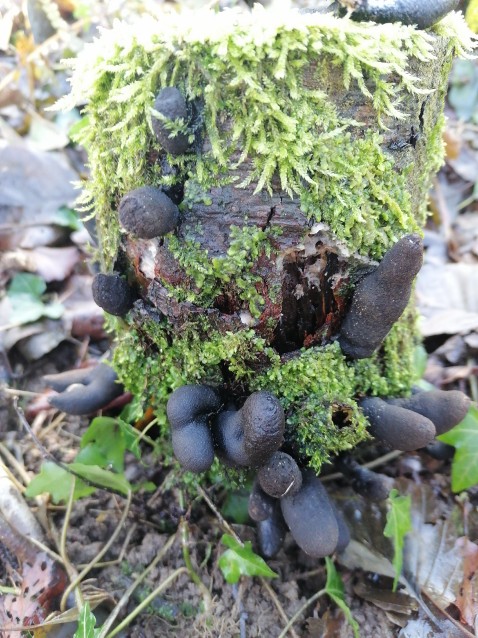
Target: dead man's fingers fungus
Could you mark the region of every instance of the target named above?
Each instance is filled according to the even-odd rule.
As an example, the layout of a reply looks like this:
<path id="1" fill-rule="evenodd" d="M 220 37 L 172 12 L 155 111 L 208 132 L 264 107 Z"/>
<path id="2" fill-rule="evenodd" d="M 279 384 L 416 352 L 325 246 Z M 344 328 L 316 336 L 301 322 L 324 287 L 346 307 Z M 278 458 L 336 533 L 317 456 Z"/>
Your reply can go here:
<path id="1" fill-rule="evenodd" d="M 153 109 L 161 115 L 158 118 L 153 112 L 152 122 L 153 130 L 159 142 L 165 151 L 173 155 L 177 155 L 185 153 L 190 146 L 189 142 L 188 135 L 182 132 L 173 133 L 171 126 L 175 123 L 182 122 L 187 126 L 188 112 L 186 101 L 180 91 L 174 87 L 166 87 L 159 92 L 154 102 Z"/>
<path id="2" fill-rule="evenodd" d="M 369 422 L 369 430 L 372 435 L 395 449 L 403 451 L 412 451 L 424 447 L 432 441 L 436 434 L 435 427 L 431 420 L 411 410 L 399 406 L 391 405 L 382 399 L 374 397 L 362 399 L 360 406 Z"/>
<path id="3" fill-rule="evenodd" d="M 271 516 L 258 522 L 257 527 L 257 537 L 260 554 L 266 558 L 273 558 L 279 551 L 283 544 L 287 530 L 287 528 L 282 514 L 280 505 L 278 501 L 274 501 Z"/>
<path id="4" fill-rule="evenodd" d="M 175 203 L 160 189 L 150 186 L 144 186 L 129 192 L 121 199 L 119 207 L 119 220 L 125 230 L 140 238 L 149 239 L 156 237 L 161 237 L 171 232 L 176 228 L 179 218 L 179 210 Z"/>
<path id="5" fill-rule="evenodd" d="M 209 423 L 211 416 L 219 411 L 221 404 L 220 396 L 212 387 L 205 385 L 185 385 L 172 392 L 167 404 L 167 416 L 171 427 L 173 451 L 178 461 L 184 469 L 198 473 L 208 470 L 214 461 L 214 450 Z"/>
<path id="6" fill-rule="evenodd" d="M 343 352 L 354 360 L 370 357 L 380 346 L 395 322 L 399 319 L 406 307 L 410 298 L 412 283 L 422 264 L 423 256 L 423 243 L 418 235 L 412 234 L 402 238 L 387 252 L 376 269 L 359 281 L 355 288 L 351 304 L 340 331 L 339 342 Z"/>
<path id="7" fill-rule="evenodd" d="M 219 457 L 227 464 L 238 467 L 257 467 L 265 463 L 282 445 L 285 425 L 285 419 L 283 409 L 279 401 L 272 393 L 265 391 L 258 391 L 249 396 L 240 410 L 234 411 L 226 411 L 219 414 L 213 426 L 214 443 Z"/>
<path id="8" fill-rule="evenodd" d="M 345 456 L 337 460 L 336 464 L 338 468 L 350 482 L 353 489 L 359 494 L 365 498 L 372 501 L 381 501 L 386 499 L 393 486 L 393 480 L 385 475 L 379 474 L 369 469 L 362 466 L 350 456 Z"/>
<path id="9" fill-rule="evenodd" d="M 276 451 L 264 465 L 259 468 L 257 475 L 258 482 L 265 493 L 275 498 L 280 498 L 288 494 L 294 494 L 300 489 L 302 482 L 302 476 L 299 468 L 295 460 L 289 455 L 283 452 Z"/>
<path id="10" fill-rule="evenodd" d="M 73 371 L 56 375 L 48 375 L 43 378 L 47 384 L 60 391 L 60 394 L 50 397 L 48 402 L 60 411 L 75 415 L 87 415 L 102 409 L 123 393 L 123 386 L 117 382 L 117 376 L 112 367 L 104 363 L 100 363 L 95 368 L 89 368 L 79 371 Z"/>
<path id="11" fill-rule="evenodd" d="M 460 0 L 339 0 L 340 4 L 348 9 L 353 9 L 351 18 L 360 21 L 371 21 L 380 23 L 395 22 L 400 22 L 406 25 L 417 25 L 419 29 L 425 29 L 433 25 L 458 6 Z"/>
<path id="12" fill-rule="evenodd" d="M 117 316 L 122 316 L 126 315 L 133 305 L 135 298 L 132 290 L 127 281 L 118 274 L 107 274 L 99 273 L 94 276 L 92 287 L 92 292 L 95 303 L 109 314 Z"/>
<path id="13" fill-rule="evenodd" d="M 256 479 L 254 482 L 249 498 L 248 505 L 248 512 L 251 519 L 257 522 L 265 520 L 271 517 L 273 509 L 275 503 L 275 499 L 264 492 Z"/>

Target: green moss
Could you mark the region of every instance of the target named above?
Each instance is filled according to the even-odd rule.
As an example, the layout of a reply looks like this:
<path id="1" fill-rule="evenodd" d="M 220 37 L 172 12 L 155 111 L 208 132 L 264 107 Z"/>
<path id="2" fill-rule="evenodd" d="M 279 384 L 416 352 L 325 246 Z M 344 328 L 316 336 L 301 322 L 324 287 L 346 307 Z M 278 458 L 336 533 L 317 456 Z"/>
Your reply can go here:
<path id="1" fill-rule="evenodd" d="M 323 222 L 348 249 L 377 259 L 402 235 L 421 229 L 426 215 L 425 198 L 431 175 L 443 161 L 442 120 L 422 122 L 426 148 L 421 165 L 396 166 L 384 146 L 384 122 L 405 117 L 402 107 L 424 94 L 441 105 L 446 85 L 446 70 L 434 62 L 435 49 L 450 65 L 453 49 L 463 54 L 473 45 L 463 20 L 453 13 L 428 32 L 401 25 L 375 25 L 321 15 L 276 11 L 265 14 L 259 6 L 251 14 L 183 12 L 179 17 L 165 15 L 159 23 L 150 18 L 136 27 L 119 25 L 85 50 L 76 63 L 68 106 L 87 101 L 84 124 L 76 137 L 87 147 L 92 177 L 81 200 L 86 208 L 94 201 L 104 270 L 113 268 L 121 238 L 116 209 L 119 199 L 129 190 L 144 185 L 170 185 L 173 180 L 185 181 L 184 215 L 197 203 L 209 204 L 211 188 L 225 184 L 271 191 L 276 177 L 282 190 L 295 197 L 310 222 Z M 176 334 L 165 321 L 157 325 L 152 321 L 137 325 L 133 315 L 114 324 L 119 335 L 113 362 L 125 386 L 155 408 L 165 437 L 167 429 L 165 406 L 170 392 L 184 383 L 223 383 L 224 369 L 246 390 L 268 388 L 279 396 L 287 413 L 287 437 L 316 470 L 333 454 L 351 448 L 366 437 L 366 422 L 356 403 L 360 395 L 405 395 L 411 386 L 411 356 L 416 337 L 412 309 L 393 328 L 379 353 L 363 361 L 347 362 L 336 343 L 301 351 L 295 359 L 282 361 L 266 341 L 249 328 L 223 334 L 211 330 L 205 318 L 193 321 Z M 271 231 L 233 225 L 226 258 L 211 257 L 196 240 L 167 237 L 168 247 L 190 279 L 186 285 L 168 290 L 177 299 L 210 309 L 225 288 L 258 318 L 264 302 L 258 290 L 257 261 L 276 258 Z M 200 156 L 195 148 L 185 155 L 167 159 L 179 171 L 174 179 L 148 157 L 158 147 L 152 133 L 153 99 L 162 86 L 177 86 L 189 101 L 201 103 L 201 118 L 187 132 L 182 121 L 171 128 L 208 141 Z M 351 116 L 346 91 L 373 106 L 375 121 L 365 126 Z M 424 89 L 413 72 L 414 65 L 428 63 L 436 75 L 427 82 L 434 91 Z M 345 99 L 338 109 L 333 100 L 342 90 Z M 433 115 L 441 108 L 428 109 Z"/>

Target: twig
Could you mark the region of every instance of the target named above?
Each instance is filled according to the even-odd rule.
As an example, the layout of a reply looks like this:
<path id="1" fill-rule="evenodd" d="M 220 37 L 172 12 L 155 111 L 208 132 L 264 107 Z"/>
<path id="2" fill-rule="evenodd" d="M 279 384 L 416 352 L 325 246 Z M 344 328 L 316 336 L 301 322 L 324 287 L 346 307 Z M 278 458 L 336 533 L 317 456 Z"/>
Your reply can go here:
<path id="1" fill-rule="evenodd" d="M 396 459 L 404 453 L 399 450 L 393 450 L 385 454 L 364 464 L 360 466 L 368 469 L 372 469 L 383 465 L 389 461 Z M 344 477 L 343 473 L 339 472 L 329 474 L 320 477 L 321 482 L 330 482 L 338 479 Z"/>
<path id="2" fill-rule="evenodd" d="M 307 608 L 310 605 L 314 602 L 320 597 L 327 592 L 323 589 L 317 592 L 307 600 L 291 618 L 286 625 L 281 633 L 278 638 L 285 638 L 285 637 L 289 631 L 292 633 L 292 628 L 293 624 L 297 621 Z"/>
<path id="3" fill-rule="evenodd" d="M 132 493 L 129 489 L 127 496 L 127 500 L 125 508 L 118 524 L 115 530 L 109 540 L 95 557 L 79 574 L 74 581 L 72 581 L 64 593 L 61 600 L 60 606 L 61 612 L 65 609 L 68 596 L 73 589 L 79 585 L 84 578 L 102 558 L 110 548 L 118 536 L 127 517 L 129 512 L 132 498 Z"/>
<path id="4" fill-rule="evenodd" d="M 73 478 L 62 527 L 59 550 L 63 563 L 71 581 L 74 582 L 78 579 L 78 573 L 77 571 L 70 561 L 66 550 L 67 532 L 70 520 L 73 505 L 76 482 L 76 478 Z M 80 589 L 76 587 L 75 590 L 75 600 L 77 608 L 79 609 L 83 606 L 84 602 Z M 65 609 L 61 607 L 61 611 L 65 611 Z"/>
<path id="5" fill-rule="evenodd" d="M 290 621 L 277 596 L 275 592 L 271 586 L 266 579 L 260 578 L 261 583 L 267 591 L 272 600 L 276 607 L 280 615 L 286 624 L 286 628 Z M 288 630 L 294 638 L 299 638 L 292 626 Z"/>
<path id="6" fill-rule="evenodd" d="M 109 629 L 113 624 L 121 610 L 128 602 L 132 594 L 135 590 L 162 559 L 169 550 L 176 540 L 178 533 L 171 536 L 152 562 L 128 588 L 124 593 L 119 601 L 103 624 L 98 638 L 105 638 Z"/>

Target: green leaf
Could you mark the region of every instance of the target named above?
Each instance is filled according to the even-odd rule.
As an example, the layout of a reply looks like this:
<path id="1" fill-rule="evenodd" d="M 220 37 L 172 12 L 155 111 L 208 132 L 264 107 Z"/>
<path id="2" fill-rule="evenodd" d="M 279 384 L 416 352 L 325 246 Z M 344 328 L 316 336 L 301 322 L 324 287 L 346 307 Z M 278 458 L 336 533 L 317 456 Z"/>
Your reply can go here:
<path id="1" fill-rule="evenodd" d="M 421 380 L 426 370 L 428 355 L 425 348 L 420 344 L 415 347 L 413 353 L 412 369 L 414 380 Z"/>
<path id="2" fill-rule="evenodd" d="M 46 289 L 46 285 L 41 277 L 28 273 L 18 273 L 12 279 L 8 288 L 8 296 L 20 294 L 28 294 L 39 299 Z"/>
<path id="3" fill-rule="evenodd" d="M 450 431 L 438 437 L 439 440 L 455 447 L 455 454 L 453 459 L 451 476 L 452 490 L 455 492 L 460 492 L 478 484 L 478 464 L 476 461 L 478 457 L 478 408 L 472 405 L 464 419 Z"/>
<path id="4" fill-rule="evenodd" d="M 404 496 L 400 496 L 397 490 L 394 489 L 390 492 L 388 501 L 390 508 L 387 514 L 386 524 L 383 532 L 385 536 L 391 539 L 394 549 L 393 564 L 395 572 L 395 577 L 393 585 L 393 591 L 396 591 L 403 564 L 403 555 L 404 539 L 406 535 L 412 528 L 411 521 L 411 499 L 410 495 Z"/>
<path id="5" fill-rule="evenodd" d="M 78 620 L 78 626 L 74 635 L 73 638 L 97 638 L 100 634 L 101 629 L 95 629 L 96 619 L 93 613 L 91 612 L 90 607 L 87 601 L 82 608 Z"/>
<path id="6" fill-rule="evenodd" d="M 82 133 L 88 128 L 89 124 L 89 120 L 88 116 L 85 116 L 75 122 L 70 128 L 68 132 L 68 135 L 71 140 L 78 143 L 82 143 Z"/>
<path id="7" fill-rule="evenodd" d="M 125 445 L 126 449 L 132 452 L 137 459 L 141 459 L 141 452 L 139 448 L 139 441 L 141 433 L 136 430 L 133 426 L 126 422 L 120 417 L 118 420 L 118 424 L 121 430 Z"/>
<path id="8" fill-rule="evenodd" d="M 34 497 L 44 493 L 50 493 L 53 503 L 65 502 L 69 499 L 73 481 L 75 480 L 74 496 L 74 500 L 90 495 L 95 492 L 95 488 L 88 485 L 81 480 L 75 477 L 64 469 L 53 462 L 49 461 L 45 461 L 41 467 L 40 473 L 32 479 L 25 492 L 26 497 Z"/>
<path id="9" fill-rule="evenodd" d="M 109 417 L 95 417 L 83 435 L 80 444 L 81 449 L 76 458 L 75 462 L 87 465 L 97 465 L 103 468 L 110 468 L 116 472 L 122 473 L 124 469 L 124 455 L 126 447 L 125 438 L 122 430 L 117 420 Z"/>
<path id="10" fill-rule="evenodd" d="M 78 218 L 77 213 L 72 209 L 66 206 L 61 206 L 56 212 L 53 221 L 54 224 L 68 228 L 75 231 L 79 230 L 82 226 L 82 222 Z"/>
<path id="11" fill-rule="evenodd" d="M 228 494 L 225 502 L 221 509 L 223 516 L 234 521 L 236 524 L 244 524 L 248 522 L 249 518 L 248 508 L 250 491 L 246 493 L 246 490 L 228 492 Z"/>
<path id="12" fill-rule="evenodd" d="M 88 480 L 107 489 L 112 489 L 126 495 L 132 489 L 130 484 L 124 476 L 123 474 L 115 474 L 104 469 L 96 465 L 88 465 L 81 463 L 74 462 L 68 465 L 72 470 L 86 480 Z"/>
<path id="13" fill-rule="evenodd" d="M 352 627 L 355 638 L 360 638 L 358 622 L 353 617 L 349 608 L 345 601 L 344 588 L 342 580 L 336 569 L 332 560 L 328 556 L 325 558 L 327 575 L 325 590 L 326 593 L 343 612 L 347 620 Z"/>
<path id="14" fill-rule="evenodd" d="M 253 552 L 251 542 L 249 541 L 242 545 L 231 536 L 225 533 L 222 537 L 221 542 L 229 548 L 221 556 L 218 563 L 226 581 L 231 584 L 237 583 L 241 576 L 262 576 L 272 578 L 279 576 L 275 572 L 271 570 L 262 558 Z"/>

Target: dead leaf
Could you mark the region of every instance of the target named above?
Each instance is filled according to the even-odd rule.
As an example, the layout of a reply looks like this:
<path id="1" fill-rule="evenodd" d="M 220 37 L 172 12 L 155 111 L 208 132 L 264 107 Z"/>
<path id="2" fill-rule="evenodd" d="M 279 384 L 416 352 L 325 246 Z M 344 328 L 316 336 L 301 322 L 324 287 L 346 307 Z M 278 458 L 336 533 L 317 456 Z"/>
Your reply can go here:
<path id="1" fill-rule="evenodd" d="M 477 579 L 478 565 L 478 546 L 465 537 L 457 540 L 457 547 L 463 559 L 463 567 L 464 571 L 462 584 L 455 604 L 459 608 L 462 621 L 466 622 L 470 627 L 474 627 L 478 611 L 478 583 Z"/>

